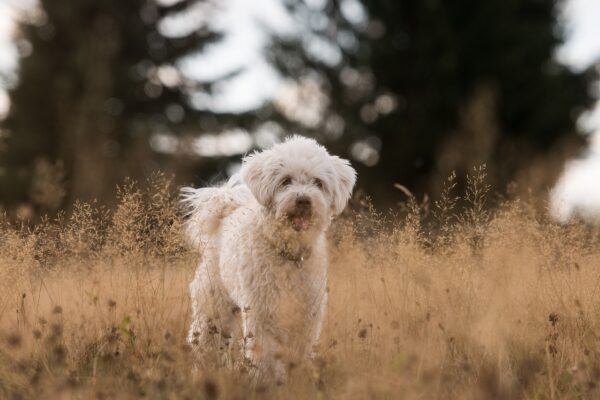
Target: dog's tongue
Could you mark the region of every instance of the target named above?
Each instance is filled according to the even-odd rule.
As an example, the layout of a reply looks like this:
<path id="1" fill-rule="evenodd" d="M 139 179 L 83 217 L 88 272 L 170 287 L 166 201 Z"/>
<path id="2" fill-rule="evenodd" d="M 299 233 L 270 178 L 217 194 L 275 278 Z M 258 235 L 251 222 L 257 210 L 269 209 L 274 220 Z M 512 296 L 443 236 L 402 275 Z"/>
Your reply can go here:
<path id="1" fill-rule="evenodd" d="M 292 218 L 292 224 L 293 228 L 297 231 L 305 230 L 309 228 L 309 219 L 297 216 Z"/>

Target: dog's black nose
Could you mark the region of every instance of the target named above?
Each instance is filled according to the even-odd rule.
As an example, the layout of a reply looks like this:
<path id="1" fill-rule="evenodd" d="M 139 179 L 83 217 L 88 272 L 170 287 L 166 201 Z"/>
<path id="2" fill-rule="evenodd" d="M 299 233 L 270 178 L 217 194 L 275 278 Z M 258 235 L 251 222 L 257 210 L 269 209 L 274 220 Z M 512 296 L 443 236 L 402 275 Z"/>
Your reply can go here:
<path id="1" fill-rule="evenodd" d="M 298 196 L 296 200 L 296 205 L 298 208 L 302 208 L 305 209 L 310 208 L 311 204 L 311 201 L 309 197 L 307 196 Z"/>

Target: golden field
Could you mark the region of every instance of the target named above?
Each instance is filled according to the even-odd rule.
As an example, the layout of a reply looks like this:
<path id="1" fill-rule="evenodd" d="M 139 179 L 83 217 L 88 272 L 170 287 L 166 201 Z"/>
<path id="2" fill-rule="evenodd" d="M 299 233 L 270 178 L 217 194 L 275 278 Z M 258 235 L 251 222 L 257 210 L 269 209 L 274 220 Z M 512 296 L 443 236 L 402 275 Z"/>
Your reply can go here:
<path id="1" fill-rule="evenodd" d="M 227 355 L 232 366 L 195 371 L 186 339 L 190 311 L 188 286 L 199 257 L 183 244 L 175 189 L 161 176 L 144 185 L 126 184 L 118 190 L 118 206 L 110 210 L 87 204 L 76 204 L 71 211 L 27 226 L 4 217 L 0 223 L 0 398 L 39 399 L 253 399 L 264 398 L 289 399 L 600 399 L 600 230 L 583 224 L 558 226 L 530 199 L 492 197 L 480 171 L 469 178 L 465 194 L 455 198 L 453 176 L 447 182 L 439 201 L 420 203 L 409 194 L 406 204 L 384 217 L 360 201 L 330 228 L 329 306 L 318 358 L 304 366 L 290 366 L 289 382 L 279 387 L 256 386 L 248 369 L 239 366 L 237 351 Z"/>

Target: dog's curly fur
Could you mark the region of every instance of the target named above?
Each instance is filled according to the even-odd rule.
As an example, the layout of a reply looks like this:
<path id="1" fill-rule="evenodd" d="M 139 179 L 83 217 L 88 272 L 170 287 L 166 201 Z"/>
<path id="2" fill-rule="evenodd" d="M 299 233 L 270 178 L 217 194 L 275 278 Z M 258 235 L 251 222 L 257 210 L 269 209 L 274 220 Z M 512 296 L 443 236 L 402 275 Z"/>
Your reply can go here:
<path id="1" fill-rule="evenodd" d="M 351 194 L 356 178 L 354 170 L 347 161 L 331 155 L 313 140 L 295 136 L 262 152 L 257 152 L 244 158 L 240 174 L 234 176 L 224 186 L 199 189 L 184 188 L 182 201 L 188 209 L 187 234 L 193 244 L 201 250 L 201 261 L 190 287 L 192 302 L 192 321 L 188 339 L 195 351 L 199 362 L 203 364 L 215 349 L 228 347 L 236 338 L 243 340 L 244 356 L 264 376 L 284 380 L 287 365 L 301 361 L 310 356 L 319 336 L 327 299 L 327 256 L 325 234 L 332 218 L 344 209 Z"/>

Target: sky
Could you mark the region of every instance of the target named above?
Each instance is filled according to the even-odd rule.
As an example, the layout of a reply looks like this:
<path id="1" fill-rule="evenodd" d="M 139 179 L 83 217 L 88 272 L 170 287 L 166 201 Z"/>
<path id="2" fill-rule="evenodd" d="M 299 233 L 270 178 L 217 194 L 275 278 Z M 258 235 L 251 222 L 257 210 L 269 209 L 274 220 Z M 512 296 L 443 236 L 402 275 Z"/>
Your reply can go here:
<path id="1" fill-rule="evenodd" d="M 563 174 L 552 191 L 550 198 L 550 211 L 557 220 L 566 224 L 571 218 L 578 216 L 588 220 L 600 221 L 600 101 L 594 109 L 588 112 L 579 120 L 582 130 L 591 134 L 590 146 L 583 156 L 567 163 Z M 598 62 L 596 69 L 600 67 L 600 0 L 569 0 L 565 5 L 563 15 L 567 38 L 566 44 L 557 52 L 557 59 L 575 70 L 582 70 Z M 596 93 L 600 93 L 600 83 L 597 83 Z"/>
<path id="2" fill-rule="evenodd" d="M 551 211 L 556 220 L 562 223 L 567 223 L 572 217 L 577 216 L 587 220 L 594 221 L 600 224 L 600 134 L 596 134 L 592 140 L 590 148 L 585 157 L 568 162 L 566 166 L 565 171 L 553 191 L 551 197 Z"/>
<path id="3" fill-rule="evenodd" d="M 12 45 L 10 37 L 12 32 L 12 20 L 11 22 L 12 11 L 4 1 L 6 0 L 0 0 L 0 71 L 11 71 L 15 69 L 16 65 L 16 50 Z M 0 85 L 0 118 L 6 112 L 8 105 L 8 98 Z"/>
<path id="4" fill-rule="evenodd" d="M 214 27 L 224 29 L 226 35 L 223 42 L 207 50 L 204 54 L 189 58 L 181 64 L 182 72 L 190 78 L 206 81 L 240 70 L 239 74 L 216 87 L 216 95 L 212 97 L 198 95 L 193 101 L 198 107 L 211 110 L 237 112 L 253 109 L 285 92 L 290 83 L 283 81 L 266 60 L 262 50 L 268 45 L 268 37 L 264 27 L 281 35 L 298 35 L 297 25 L 283 6 L 283 0 L 224 0 L 219 3 L 224 12 L 209 21 Z M 583 131 L 592 135 L 592 144 L 584 156 L 567 164 L 564 174 L 551 194 L 550 210 L 558 220 L 566 222 L 575 214 L 600 217 L 600 136 L 600 101 L 595 108 L 586 112 L 579 122 Z M 562 14 L 562 26 L 566 34 L 566 42 L 556 53 L 556 59 L 575 70 L 582 70 L 600 61 L 600 0 L 566 0 Z M 20 11 L 31 9 L 36 0 L 0 0 L 0 77 L 13 74 L 17 67 L 17 48 L 12 38 L 14 19 Z M 194 29 L 203 14 L 199 8 L 195 21 L 164 21 L 162 28 L 164 34 L 176 36 L 186 34 L 185 29 Z M 364 13 L 358 0 L 342 0 L 343 11 L 359 23 Z M 7 112 L 10 103 L 0 81 L 0 117 Z M 305 0 L 315 11 L 324 5 L 323 0 Z M 322 55 L 329 44 L 311 40 L 321 46 L 318 50 Z M 158 0 L 164 3 L 173 2 L 178 0 Z M 335 59 L 335 50 L 328 53 Z M 600 82 L 596 91 L 600 94 Z"/>
<path id="5" fill-rule="evenodd" d="M 563 13 L 563 23 L 567 32 L 567 44 L 558 51 L 558 60 L 579 70 L 583 69 L 597 61 L 600 54 L 600 2 L 597 0 L 569 0 L 565 5 Z"/>
<path id="6" fill-rule="evenodd" d="M 280 0 L 228 0 L 219 4 L 224 9 L 208 22 L 215 30 L 228 32 L 223 40 L 216 45 L 210 47 L 200 55 L 186 59 L 181 66 L 183 72 L 188 78 L 199 81 L 210 81 L 243 70 L 238 74 L 215 87 L 216 95 L 211 97 L 200 95 L 192 101 L 199 107 L 216 111 L 241 112 L 258 108 L 265 102 L 276 96 L 280 83 L 277 73 L 264 57 L 263 50 L 268 42 L 268 30 L 279 35 L 289 35 L 294 33 L 294 22 Z M 169 24 L 167 20 L 162 30 L 168 34 L 175 28 L 175 24 Z"/>
<path id="7" fill-rule="evenodd" d="M 570 0 L 566 2 L 563 12 L 563 24 L 567 34 L 566 43 L 557 52 L 557 59 L 561 62 L 576 70 L 580 71 L 592 65 L 596 62 L 600 62 L 600 0 Z M 583 129 L 589 132 L 594 132 L 600 130 L 600 103 L 596 108 L 582 118 L 581 122 Z"/>

